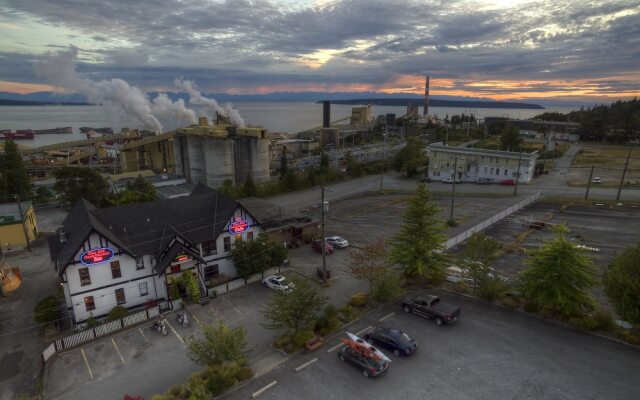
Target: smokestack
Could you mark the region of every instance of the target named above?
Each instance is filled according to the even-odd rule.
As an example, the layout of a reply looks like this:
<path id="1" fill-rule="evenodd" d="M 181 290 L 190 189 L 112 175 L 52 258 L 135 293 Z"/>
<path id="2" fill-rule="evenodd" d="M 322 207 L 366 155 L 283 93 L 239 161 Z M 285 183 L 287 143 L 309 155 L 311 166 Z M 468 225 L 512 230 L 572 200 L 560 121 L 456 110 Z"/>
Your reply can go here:
<path id="1" fill-rule="evenodd" d="M 429 99 L 429 75 L 426 76 L 425 89 L 424 106 L 423 115 L 426 116 L 428 115 Z"/>
<path id="2" fill-rule="evenodd" d="M 323 128 L 329 128 L 330 126 L 330 101 L 323 101 Z"/>

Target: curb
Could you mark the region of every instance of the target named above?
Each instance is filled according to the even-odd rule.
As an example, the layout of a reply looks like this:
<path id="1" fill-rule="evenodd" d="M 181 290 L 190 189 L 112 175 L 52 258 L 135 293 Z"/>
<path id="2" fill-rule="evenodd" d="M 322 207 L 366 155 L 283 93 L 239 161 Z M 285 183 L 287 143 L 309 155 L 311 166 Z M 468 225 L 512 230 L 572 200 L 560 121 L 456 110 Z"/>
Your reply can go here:
<path id="1" fill-rule="evenodd" d="M 509 310 L 517 313 L 543 321 L 551 323 L 557 326 L 586 334 L 633 348 L 640 349 L 640 346 L 632 344 L 622 340 L 593 331 L 583 330 L 561 321 L 554 319 L 549 319 L 536 314 L 526 312 L 519 309 L 514 309 L 503 305 L 499 303 L 487 302 L 485 300 L 463 293 L 456 292 L 449 289 L 439 288 L 439 290 L 455 295 L 473 300 L 485 302 L 485 304 L 500 308 L 505 310 Z"/>

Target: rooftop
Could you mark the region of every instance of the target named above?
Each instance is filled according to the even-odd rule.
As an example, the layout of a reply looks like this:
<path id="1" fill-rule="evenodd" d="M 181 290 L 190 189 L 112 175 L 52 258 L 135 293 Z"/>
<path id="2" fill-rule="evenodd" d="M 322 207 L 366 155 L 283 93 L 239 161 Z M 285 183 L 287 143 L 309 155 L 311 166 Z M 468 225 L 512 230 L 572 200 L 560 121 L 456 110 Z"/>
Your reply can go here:
<path id="1" fill-rule="evenodd" d="M 2 203 L 0 206 L 0 224 L 7 224 L 16 223 L 20 222 L 20 212 L 17 203 Z M 23 219 L 26 215 L 25 214 L 31 205 L 31 201 L 22 201 L 20 205 L 22 209 L 23 215 Z"/>
<path id="2" fill-rule="evenodd" d="M 465 147 L 455 147 L 438 144 L 432 144 L 428 146 L 429 151 L 438 151 L 458 154 L 477 155 L 494 156 L 498 157 L 518 159 L 521 157 L 523 159 L 537 159 L 539 155 L 537 150 L 531 153 L 521 152 L 515 152 L 485 149 Z"/>

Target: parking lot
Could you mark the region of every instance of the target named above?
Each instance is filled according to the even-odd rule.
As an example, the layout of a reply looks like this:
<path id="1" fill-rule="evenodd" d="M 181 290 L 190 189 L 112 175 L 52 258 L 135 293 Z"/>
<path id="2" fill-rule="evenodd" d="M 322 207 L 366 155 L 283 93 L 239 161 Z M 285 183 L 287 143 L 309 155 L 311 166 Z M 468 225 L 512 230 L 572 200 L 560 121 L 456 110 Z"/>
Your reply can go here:
<path id="1" fill-rule="evenodd" d="M 313 353 L 298 355 L 268 374 L 225 396 L 226 399 L 246 399 L 276 380 L 276 384 L 259 395 L 259 399 L 390 399 L 552 399 L 634 399 L 640 391 L 637 373 L 640 367 L 640 350 L 608 341 L 573 329 L 550 323 L 506 309 L 453 295 L 443 294 L 446 300 L 462 307 L 461 319 L 455 325 L 438 327 L 432 322 L 411 314 L 403 314 L 398 304 L 386 306 L 373 312 L 347 329 L 352 332 L 358 332 L 369 326 L 400 327 L 419 342 L 419 350 L 411 356 L 394 358 L 386 374 L 376 378 L 365 378 L 357 368 L 340 362 L 336 354 L 340 344 L 340 333 L 328 339 L 325 345 Z"/>

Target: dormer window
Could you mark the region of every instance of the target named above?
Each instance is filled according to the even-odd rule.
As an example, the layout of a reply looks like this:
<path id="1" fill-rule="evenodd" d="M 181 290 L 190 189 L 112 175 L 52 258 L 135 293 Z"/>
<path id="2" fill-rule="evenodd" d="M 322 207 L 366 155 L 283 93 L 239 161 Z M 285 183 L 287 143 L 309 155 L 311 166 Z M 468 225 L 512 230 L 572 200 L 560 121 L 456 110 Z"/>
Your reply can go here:
<path id="1" fill-rule="evenodd" d="M 141 256 L 136 258 L 136 270 L 140 270 L 144 269 L 144 260 L 143 256 Z"/>

